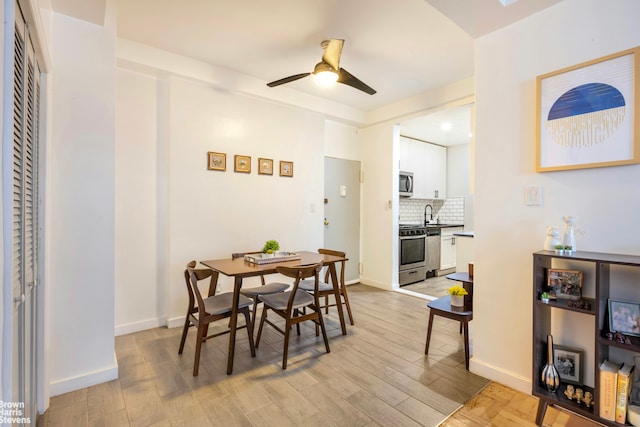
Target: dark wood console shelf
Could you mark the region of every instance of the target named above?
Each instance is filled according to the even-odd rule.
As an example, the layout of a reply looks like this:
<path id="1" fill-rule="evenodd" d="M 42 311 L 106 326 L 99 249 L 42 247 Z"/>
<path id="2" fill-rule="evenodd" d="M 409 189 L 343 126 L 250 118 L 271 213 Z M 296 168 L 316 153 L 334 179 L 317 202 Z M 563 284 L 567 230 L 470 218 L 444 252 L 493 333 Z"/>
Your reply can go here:
<path id="1" fill-rule="evenodd" d="M 610 279 L 611 266 L 623 266 L 640 267 L 640 256 L 578 251 L 568 255 L 557 254 L 553 251 L 538 251 L 533 254 L 533 321 L 532 394 L 539 398 L 536 420 L 537 426 L 542 424 L 548 405 L 553 405 L 573 412 L 607 426 L 618 426 L 622 425 L 599 417 L 599 366 L 602 361 L 609 358 L 609 348 L 618 348 L 640 354 L 640 338 L 630 336 L 631 344 L 627 344 L 608 339 L 607 304 L 611 290 L 617 287 Z M 593 347 L 584 351 L 595 353 L 595 363 L 585 366 L 585 372 L 590 369 L 593 374 L 594 387 L 580 386 L 583 390 L 592 392 L 594 401 L 590 408 L 567 398 L 564 394 L 566 384 L 562 383 L 560 389 L 554 393 L 547 391 L 541 381 L 541 372 L 547 361 L 547 337 L 552 331 L 552 314 L 553 310 L 566 310 L 590 316 L 595 336 Z M 592 263 L 595 276 L 595 298 L 581 298 L 590 304 L 590 309 L 577 308 L 569 306 L 566 300 L 561 299 L 544 302 L 540 300 L 540 293 L 547 291 L 547 276 L 549 268 L 559 268 L 556 264 L 563 260 L 575 260 L 583 262 Z M 640 292 L 636 300 L 640 300 Z M 640 268 L 637 275 L 640 277 Z"/>

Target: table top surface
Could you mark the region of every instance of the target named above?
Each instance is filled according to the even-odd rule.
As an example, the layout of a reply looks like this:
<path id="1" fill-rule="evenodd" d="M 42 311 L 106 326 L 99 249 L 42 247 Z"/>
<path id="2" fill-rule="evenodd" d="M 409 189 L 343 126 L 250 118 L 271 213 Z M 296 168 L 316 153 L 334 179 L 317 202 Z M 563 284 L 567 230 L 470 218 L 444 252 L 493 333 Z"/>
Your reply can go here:
<path id="1" fill-rule="evenodd" d="M 243 257 L 233 259 L 229 258 L 199 261 L 200 263 L 227 276 L 231 276 L 248 277 L 276 273 L 276 267 L 281 266 L 295 266 L 321 263 L 326 264 L 349 260 L 346 258 L 306 251 L 296 251 L 295 253 L 300 254 L 301 258 L 287 261 L 278 262 L 263 264 L 256 264 L 245 261 Z"/>
<path id="2" fill-rule="evenodd" d="M 448 279 L 463 282 L 473 283 L 473 277 L 469 276 L 468 272 L 455 272 L 457 273 L 452 273 L 445 276 Z"/>

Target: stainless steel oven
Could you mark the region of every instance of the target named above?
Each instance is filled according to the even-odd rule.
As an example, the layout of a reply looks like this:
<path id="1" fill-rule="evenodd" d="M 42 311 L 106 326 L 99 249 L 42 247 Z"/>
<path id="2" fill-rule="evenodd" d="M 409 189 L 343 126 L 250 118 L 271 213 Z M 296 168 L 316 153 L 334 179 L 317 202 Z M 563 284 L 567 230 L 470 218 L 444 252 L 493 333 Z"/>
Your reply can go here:
<path id="1" fill-rule="evenodd" d="M 417 225 L 401 225 L 399 231 L 399 282 L 400 286 L 421 281 L 426 279 L 427 267 L 426 244 L 426 227 Z"/>

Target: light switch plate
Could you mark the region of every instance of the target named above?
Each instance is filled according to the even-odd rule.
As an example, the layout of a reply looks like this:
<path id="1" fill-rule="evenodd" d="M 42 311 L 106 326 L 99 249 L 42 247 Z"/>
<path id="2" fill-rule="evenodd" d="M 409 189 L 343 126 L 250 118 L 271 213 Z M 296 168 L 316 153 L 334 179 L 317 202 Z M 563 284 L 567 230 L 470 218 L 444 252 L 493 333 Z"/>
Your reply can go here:
<path id="1" fill-rule="evenodd" d="M 542 204 L 542 190 L 541 186 L 530 186 L 525 188 L 525 205 L 530 206 L 538 206 Z"/>

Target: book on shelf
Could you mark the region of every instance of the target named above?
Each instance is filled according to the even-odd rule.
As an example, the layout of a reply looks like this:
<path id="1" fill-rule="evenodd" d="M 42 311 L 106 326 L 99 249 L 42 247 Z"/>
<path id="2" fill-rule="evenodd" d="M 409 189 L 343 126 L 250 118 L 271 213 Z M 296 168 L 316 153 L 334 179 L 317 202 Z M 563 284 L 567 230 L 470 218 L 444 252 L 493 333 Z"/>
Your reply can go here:
<path id="1" fill-rule="evenodd" d="M 625 424 L 627 416 L 628 403 L 633 380 L 633 374 L 635 365 L 630 365 L 625 363 L 618 372 L 617 381 L 617 391 L 616 400 L 615 421 L 618 423 Z"/>
<path id="2" fill-rule="evenodd" d="M 611 421 L 615 421 L 616 400 L 617 388 L 617 377 L 621 366 L 605 359 L 600 366 L 599 373 L 600 378 L 599 397 L 599 416 L 604 419 Z"/>

